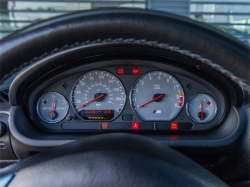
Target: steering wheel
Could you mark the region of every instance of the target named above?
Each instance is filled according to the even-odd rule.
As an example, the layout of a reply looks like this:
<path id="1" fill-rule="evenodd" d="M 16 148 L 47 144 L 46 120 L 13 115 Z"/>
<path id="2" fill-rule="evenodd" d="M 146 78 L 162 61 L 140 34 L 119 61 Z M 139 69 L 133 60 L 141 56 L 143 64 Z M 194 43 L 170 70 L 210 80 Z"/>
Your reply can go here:
<path id="1" fill-rule="evenodd" d="M 204 24 L 177 15 L 154 11 L 130 9 L 104 9 L 91 11 L 79 12 L 58 17 L 41 22 L 21 30 L 2 40 L 0 53 L 1 57 L 1 83 L 16 72 L 31 64 L 35 64 L 39 60 L 56 53 L 74 50 L 84 45 L 87 52 L 101 45 L 112 48 L 121 46 L 129 48 L 133 45 L 142 45 L 153 50 L 164 51 L 189 58 L 193 58 L 218 72 L 250 92 L 248 76 L 249 56 L 249 47 L 237 40 Z M 9 186 L 96 186 L 224 186 L 228 186 L 214 175 L 185 156 L 164 144 L 148 138 L 137 135 L 120 133 L 114 133 L 94 136 L 73 142 L 50 150 L 28 158 L 5 168 L 0 171 L 1 175 L 16 173 Z"/>

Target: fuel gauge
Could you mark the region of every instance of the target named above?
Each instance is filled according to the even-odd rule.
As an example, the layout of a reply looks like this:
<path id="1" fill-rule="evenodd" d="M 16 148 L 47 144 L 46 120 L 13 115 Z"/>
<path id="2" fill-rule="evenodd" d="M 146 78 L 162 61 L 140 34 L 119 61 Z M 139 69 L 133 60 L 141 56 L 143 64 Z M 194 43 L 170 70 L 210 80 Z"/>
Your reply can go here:
<path id="1" fill-rule="evenodd" d="M 37 103 L 37 112 L 40 118 L 44 121 L 48 123 L 55 123 L 60 121 L 67 115 L 68 109 L 68 103 L 66 99 L 61 94 L 54 92 L 49 92 L 40 97 L 40 98 Z"/>
<path id="2" fill-rule="evenodd" d="M 198 95 L 194 95 L 186 105 L 187 113 L 193 121 L 197 122 L 198 123 L 205 123 L 209 122 L 215 118 L 217 111 L 217 104 L 214 99 L 210 96 L 206 94 L 196 94 Z"/>

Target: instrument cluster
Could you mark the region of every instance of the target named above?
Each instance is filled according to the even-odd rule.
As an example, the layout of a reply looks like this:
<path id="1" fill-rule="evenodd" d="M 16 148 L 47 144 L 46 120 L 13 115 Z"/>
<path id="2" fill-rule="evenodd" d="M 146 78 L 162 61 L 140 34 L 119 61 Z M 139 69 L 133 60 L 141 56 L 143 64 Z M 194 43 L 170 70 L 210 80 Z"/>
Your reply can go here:
<path id="1" fill-rule="evenodd" d="M 222 92 L 206 81 L 200 78 L 188 76 L 191 73 L 180 70 L 176 74 L 176 67 L 170 68 L 166 66 L 166 70 L 142 66 L 136 67 L 123 66 L 125 67 L 107 67 L 94 69 L 76 73 L 58 81 L 52 79 L 44 83 L 37 88 L 32 93 L 29 100 L 29 112 L 32 120 L 41 128 L 45 130 L 57 132 L 94 132 L 117 131 L 132 131 L 137 130 L 138 132 L 183 131 L 205 131 L 213 128 L 222 122 L 226 109 L 226 100 Z"/>

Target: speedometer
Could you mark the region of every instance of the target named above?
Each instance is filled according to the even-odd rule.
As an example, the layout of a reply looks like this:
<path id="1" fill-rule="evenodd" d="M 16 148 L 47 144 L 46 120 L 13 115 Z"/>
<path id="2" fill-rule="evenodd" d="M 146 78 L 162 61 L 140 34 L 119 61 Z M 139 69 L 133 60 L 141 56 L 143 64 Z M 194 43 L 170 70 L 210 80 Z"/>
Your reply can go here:
<path id="1" fill-rule="evenodd" d="M 130 97 L 131 101 L 131 105 L 133 109 L 143 121 L 169 121 L 175 118 L 183 107 L 184 99 L 184 93 L 181 85 L 176 78 L 169 74 L 165 72 L 159 71 L 152 71 L 154 72 L 149 72 L 141 76 L 136 82 L 132 89 Z"/>
<path id="2" fill-rule="evenodd" d="M 110 73 L 105 71 L 99 70 L 95 70 L 86 73 L 79 78 L 75 83 L 71 91 L 71 104 L 78 117 L 84 120 L 96 120 L 100 121 L 105 120 L 112 120 L 116 118 L 121 112 L 124 106 L 126 100 L 126 96 L 123 85 L 117 77 Z"/>

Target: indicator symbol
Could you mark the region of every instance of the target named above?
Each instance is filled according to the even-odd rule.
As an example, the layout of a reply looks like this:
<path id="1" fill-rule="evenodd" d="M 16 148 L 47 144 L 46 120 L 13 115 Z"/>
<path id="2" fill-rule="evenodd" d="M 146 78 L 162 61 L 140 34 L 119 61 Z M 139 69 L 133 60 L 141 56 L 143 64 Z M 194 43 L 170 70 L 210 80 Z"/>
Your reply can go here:
<path id="1" fill-rule="evenodd" d="M 212 102 L 208 101 L 207 104 L 210 105 L 211 103 Z"/>
<path id="2" fill-rule="evenodd" d="M 66 83 L 65 82 L 62 86 L 64 87 L 64 89 L 68 88 L 68 84 Z"/>
<path id="3" fill-rule="evenodd" d="M 45 104 L 47 104 L 47 101 L 45 100 L 42 102 Z"/>
<path id="4" fill-rule="evenodd" d="M 132 75 L 139 75 L 139 68 L 132 68 Z"/>
<path id="5" fill-rule="evenodd" d="M 137 122 L 133 122 L 132 125 L 132 129 L 134 130 L 138 130 L 139 128 L 139 123 Z"/>
<path id="6" fill-rule="evenodd" d="M 194 101 L 191 101 L 190 104 L 191 106 L 194 105 Z"/>
<path id="7" fill-rule="evenodd" d="M 108 123 L 101 123 L 101 128 L 103 129 L 107 129 L 108 127 Z"/>
<path id="8" fill-rule="evenodd" d="M 189 89 L 193 88 L 191 87 L 193 86 L 189 83 L 186 87 Z"/>
<path id="9" fill-rule="evenodd" d="M 120 75 L 124 75 L 124 68 L 117 68 L 117 74 Z"/>
<path id="10" fill-rule="evenodd" d="M 171 122 L 171 130 L 178 130 L 178 123 L 174 122 Z"/>

